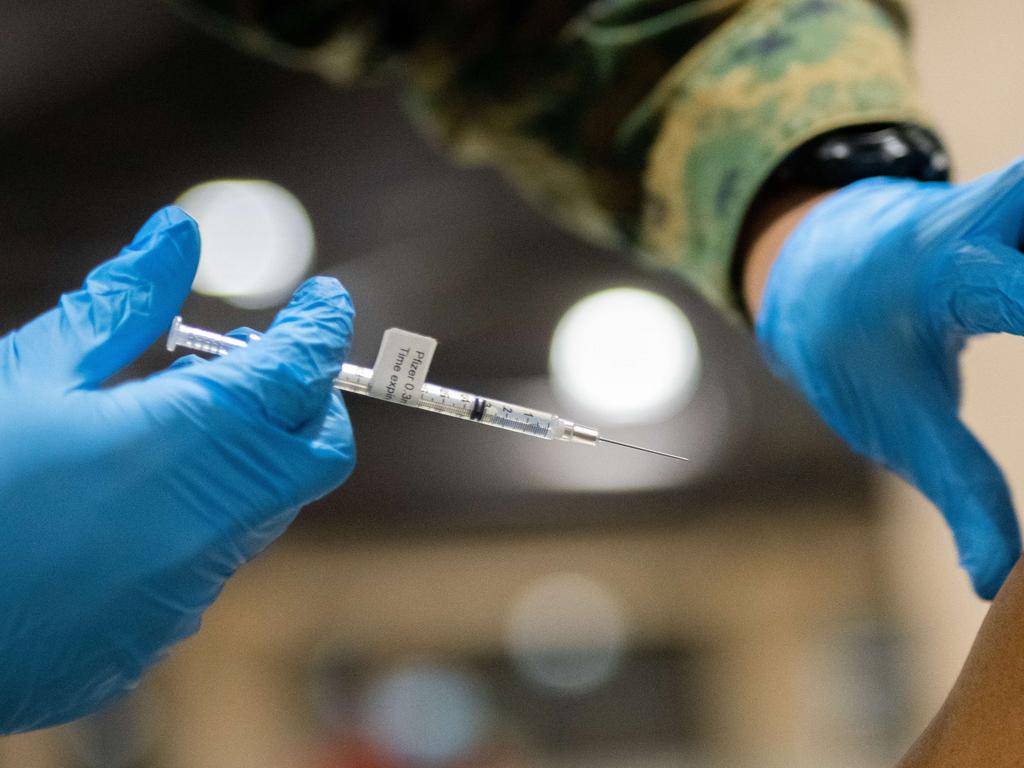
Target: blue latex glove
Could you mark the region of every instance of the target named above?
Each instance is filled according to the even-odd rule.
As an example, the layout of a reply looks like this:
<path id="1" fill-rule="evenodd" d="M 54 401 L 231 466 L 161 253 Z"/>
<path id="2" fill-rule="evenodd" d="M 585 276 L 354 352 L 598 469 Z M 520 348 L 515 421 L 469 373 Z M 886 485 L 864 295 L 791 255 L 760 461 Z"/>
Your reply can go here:
<path id="1" fill-rule="evenodd" d="M 1019 249 L 1024 233 L 1024 165 L 1024 161 L 964 186 L 880 178 L 857 183 L 832 195 L 814 209 L 789 237 L 770 273 L 757 326 L 759 340 L 774 371 L 798 386 L 825 419 L 854 449 L 902 475 L 941 509 L 956 539 L 961 561 L 980 596 L 993 598 L 1020 554 L 1020 534 L 1007 486 L 996 464 L 958 417 L 960 394 L 958 356 L 969 335 L 998 332 L 1024 334 L 1024 256 Z"/>
<path id="2" fill-rule="evenodd" d="M 101 385 L 165 333 L 188 292 L 198 263 L 199 239 L 196 224 L 178 208 L 169 207 L 155 214 L 119 256 L 92 271 L 81 291 L 63 296 L 58 306 L 0 341 L 0 732 L 13 732 L 59 723 L 88 713 L 136 684 L 142 674 L 176 642 L 198 630 L 202 614 L 234 571 L 282 533 L 301 507 L 344 482 L 354 463 L 353 437 L 344 404 L 330 389 L 348 347 L 354 313 L 348 295 L 335 279 L 313 278 L 302 286 L 259 343 L 217 360 L 179 365 L 145 380 L 105 388 Z"/>

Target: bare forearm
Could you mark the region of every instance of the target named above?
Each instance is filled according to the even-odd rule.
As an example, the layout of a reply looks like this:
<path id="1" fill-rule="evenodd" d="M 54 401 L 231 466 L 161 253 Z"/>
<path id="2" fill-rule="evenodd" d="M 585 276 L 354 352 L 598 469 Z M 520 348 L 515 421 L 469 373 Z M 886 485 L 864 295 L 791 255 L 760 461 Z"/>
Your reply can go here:
<path id="1" fill-rule="evenodd" d="M 833 192 L 809 188 L 796 188 L 790 191 L 759 203 L 751 213 L 747 225 L 747 236 L 744 248 L 745 253 L 740 256 L 745 259 L 742 280 L 743 297 L 752 319 L 756 321 L 761 305 L 763 293 L 770 270 L 786 239 L 809 212 Z"/>

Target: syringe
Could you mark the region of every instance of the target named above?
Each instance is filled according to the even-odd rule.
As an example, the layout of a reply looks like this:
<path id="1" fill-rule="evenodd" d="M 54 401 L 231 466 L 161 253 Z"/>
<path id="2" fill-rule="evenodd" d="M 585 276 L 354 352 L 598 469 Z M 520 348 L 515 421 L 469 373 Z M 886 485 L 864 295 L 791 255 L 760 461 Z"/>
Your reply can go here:
<path id="1" fill-rule="evenodd" d="M 601 442 L 612 444 L 683 461 L 688 458 L 602 437 L 597 429 L 583 426 L 553 414 L 428 383 L 423 384 L 418 398 L 406 401 L 392 400 L 413 407 L 548 440 L 557 440 L 594 446 Z M 250 334 L 247 340 L 219 334 L 184 324 L 180 316 L 174 319 L 167 340 L 167 351 L 173 351 L 178 347 L 215 355 L 226 355 L 234 349 L 247 347 L 250 341 L 259 341 L 259 334 Z M 344 363 L 340 373 L 333 383 L 335 388 L 346 392 L 374 397 L 371 391 L 372 369 Z"/>

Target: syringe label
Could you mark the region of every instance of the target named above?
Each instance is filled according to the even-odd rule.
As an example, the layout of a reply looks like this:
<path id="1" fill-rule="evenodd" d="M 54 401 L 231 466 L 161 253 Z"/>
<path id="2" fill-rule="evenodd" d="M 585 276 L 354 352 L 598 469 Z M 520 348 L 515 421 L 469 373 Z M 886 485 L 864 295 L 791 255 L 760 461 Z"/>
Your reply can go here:
<path id="1" fill-rule="evenodd" d="M 417 405 L 437 344 L 436 339 L 392 327 L 385 332 L 374 366 L 368 394 L 376 398 L 408 405 Z"/>

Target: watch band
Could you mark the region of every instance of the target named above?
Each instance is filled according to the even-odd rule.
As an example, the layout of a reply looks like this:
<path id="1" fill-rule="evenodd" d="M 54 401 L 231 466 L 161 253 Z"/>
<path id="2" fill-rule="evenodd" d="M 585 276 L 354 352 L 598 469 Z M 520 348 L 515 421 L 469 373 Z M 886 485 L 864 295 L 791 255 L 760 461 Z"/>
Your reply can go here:
<path id="1" fill-rule="evenodd" d="M 938 137 L 931 131 L 914 124 L 885 124 L 846 127 L 822 135 L 793 152 L 778 168 L 772 178 L 775 183 L 799 183 L 828 188 L 838 188 L 862 179 L 877 176 L 912 178 L 924 181 L 947 181 L 950 173 L 949 156 Z"/>

